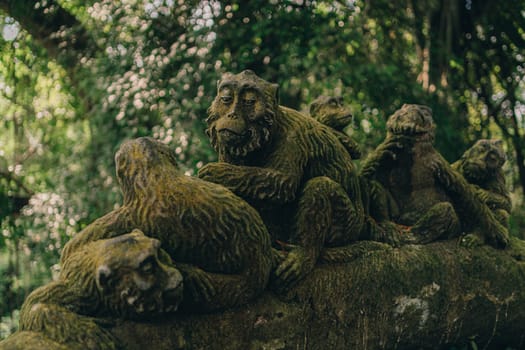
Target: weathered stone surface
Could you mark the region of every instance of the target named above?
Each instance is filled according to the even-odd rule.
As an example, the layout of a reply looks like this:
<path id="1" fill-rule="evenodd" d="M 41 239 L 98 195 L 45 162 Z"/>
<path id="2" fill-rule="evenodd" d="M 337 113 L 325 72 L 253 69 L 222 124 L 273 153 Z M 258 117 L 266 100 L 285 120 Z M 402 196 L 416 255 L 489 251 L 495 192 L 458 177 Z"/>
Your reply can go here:
<path id="1" fill-rule="evenodd" d="M 126 349 L 375 349 L 447 348 L 451 344 L 460 344 L 473 340 L 479 348 L 500 349 L 504 345 L 516 348 L 525 346 L 523 327 L 525 323 L 525 242 L 513 239 L 509 249 L 502 251 L 486 246 L 470 249 L 458 245 L 456 241 L 439 242 L 426 245 L 409 245 L 399 248 L 371 252 L 350 263 L 338 265 L 320 265 L 297 286 L 284 295 L 277 295 L 270 291 L 247 306 L 209 315 L 179 315 L 153 323 L 122 322 L 113 329 L 113 334 L 123 341 Z"/>
<path id="2" fill-rule="evenodd" d="M 117 176 L 124 198 L 122 206 L 108 213 L 87 226 L 65 245 L 61 258 L 61 264 L 65 263 L 73 252 L 90 242 L 117 236 L 137 228 L 143 231 L 148 236 L 160 240 L 162 248 L 167 252 L 184 279 L 184 295 L 181 307 L 193 310 L 210 311 L 240 305 L 256 297 L 267 285 L 272 265 L 272 254 L 269 235 L 258 213 L 244 201 L 222 186 L 184 175 L 176 166 L 176 153 L 167 146 L 151 138 L 143 137 L 122 144 L 116 155 Z"/>

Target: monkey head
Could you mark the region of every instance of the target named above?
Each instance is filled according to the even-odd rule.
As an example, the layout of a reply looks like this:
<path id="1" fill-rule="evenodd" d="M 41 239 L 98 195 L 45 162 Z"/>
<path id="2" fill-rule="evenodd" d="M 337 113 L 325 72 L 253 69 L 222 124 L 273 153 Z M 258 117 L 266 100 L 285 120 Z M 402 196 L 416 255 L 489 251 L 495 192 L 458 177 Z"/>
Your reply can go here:
<path id="1" fill-rule="evenodd" d="M 260 78 L 248 69 L 236 75 L 227 74 L 218 82 L 217 95 L 208 110 L 207 127 L 206 132 L 210 139 L 212 145 L 218 153 L 220 160 L 236 164 L 242 164 L 244 159 L 253 152 L 257 151 L 265 147 L 271 140 L 272 129 L 278 110 L 278 85 L 270 83 Z"/>
<path id="2" fill-rule="evenodd" d="M 124 203 L 128 203 L 140 193 L 149 193 L 158 182 L 154 177 L 160 178 L 166 175 L 167 169 L 177 173 L 178 169 L 175 152 L 166 145 L 152 138 L 146 137 L 139 138 L 125 141 L 120 147 L 115 156 L 116 172 L 118 181 L 123 193 L 124 199 Z"/>
<path id="3" fill-rule="evenodd" d="M 432 116 L 432 111 L 428 106 L 412 104 L 405 104 L 393 114 L 390 116 L 386 124 L 388 132 L 393 135 L 396 135 L 413 137 L 419 140 L 423 140 L 433 142 L 435 133 L 435 125 Z"/>
<path id="4" fill-rule="evenodd" d="M 500 174 L 503 166 L 506 160 L 506 156 L 503 147 L 503 142 L 498 139 L 480 139 L 469 149 L 468 149 L 454 165 L 463 175 L 468 182 L 481 185 L 486 181 L 493 179 L 499 176 L 503 177 L 503 174 Z"/>
<path id="5" fill-rule="evenodd" d="M 128 319 L 135 319 L 146 318 L 175 311 L 182 299 L 183 286 L 181 273 L 172 265 L 166 253 L 160 249 L 160 241 L 146 236 L 139 229 L 132 232 L 112 238 L 92 242 L 75 252 L 65 260 L 61 277 L 76 288 L 80 288 L 90 293 L 94 303 L 99 303 L 110 315 Z"/>
<path id="6" fill-rule="evenodd" d="M 314 100 L 310 105 L 309 110 L 311 116 L 320 122 L 337 130 L 341 131 L 352 122 L 353 117 L 351 111 L 344 104 L 343 98 L 340 96 L 334 97 L 321 95 Z"/>

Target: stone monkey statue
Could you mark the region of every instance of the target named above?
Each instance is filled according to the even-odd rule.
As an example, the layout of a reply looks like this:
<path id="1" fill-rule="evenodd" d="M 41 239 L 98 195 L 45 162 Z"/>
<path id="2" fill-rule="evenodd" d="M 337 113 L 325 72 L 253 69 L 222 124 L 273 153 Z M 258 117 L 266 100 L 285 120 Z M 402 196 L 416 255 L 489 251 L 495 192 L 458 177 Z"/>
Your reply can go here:
<path id="1" fill-rule="evenodd" d="M 452 168 L 461 173 L 466 180 L 473 185 L 479 196 L 495 214 L 504 226 L 508 228 L 508 220 L 512 208 L 512 204 L 506 184 L 502 168 L 506 161 L 506 156 L 503 147 L 503 141 L 496 139 L 480 139 L 461 156 L 459 160 L 452 164 Z"/>
<path id="2" fill-rule="evenodd" d="M 322 123 L 333 128 L 335 133 L 339 140 L 345 147 L 353 159 L 361 159 L 362 153 L 359 144 L 343 131 L 352 121 L 353 116 L 349 108 L 345 106 L 342 96 L 330 96 L 320 95 L 310 104 L 309 109 L 310 116 Z"/>
<path id="3" fill-rule="evenodd" d="M 206 165 L 198 172 L 201 178 L 224 185 L 259 210 L 274 239 L 290 241 L 295 245 L 274 272 L 280 285 L 291 285 L 310 272 L 324 248 L 344 246 L 358 239 L 364 230 L 364 211 L 359 180 L 350 155 L 338 139 L 333 129 L 297 111 L 278 105 L 278 86 L 261 79 L 253 71 L 244 71 L 236 75 L 226 74 L 218 84 L 217 94 L 209 109 L 207 133 L 220 161 Z"/>
<path id="4" fill-rule="evenodd" d="M 206 312 L 236 306 L 245 303 L 259 295 L 266 287 L 273 264 L 273 258 L 268 231 L 258 213 L 243 200 L 221 185 L 186 176 L 177 167 L 175 153 L 167 146 L 151 138 L 139 138 L 123 143 L 116 155 L 116 169 L 124 200 L 121 207 L 94 221 L 67 243 L 62 254 L 62 263 L 67 263 L 70 255 L 89 242 L 120 235 L 135 228 L 141 229 L 146 235 L 158 239 L 184 277 L 184 296 L 180 309 L 196 312 L 201 311 Z"/>
<path id="5" fill-rule="evenodd" d="M 20 331 L 10 340 L 12 348 L 36 342 L 44 343 L 46 348 L 87 349 L 100 350 L 120 348 L 118 342 L 106 328 L 111 324 L 110 319 L 148 319 L 177 310 L 183 291 L 182 277 L 179 271 L 173 267 L 168 259 L 164 261 L 159 241 L 145 236 L 141 231 L 135 231 L 111 238 L 88 242 L 70 254 L 64 262 L 58 279 L 33 291 L 26 299 L 21 309 L 20 318 Z"/>
<path id="6" fill-rule="evenodd" d="M 469 247 L 480 243 L 487 243 L 497 248 L 505 248 L 509 243 L 508 223 L 511 207 L 511 201 L 506 187 L 505 180 L 502 170 L 506 157 L 500 140 L 491 140 L 483 139 L 478 141 L 469 149 L 451 166 L 447 163 L 440 160 L 433 164 L 435 171 L 435 177 L 444 184 L 453 201 L 456 211 L 461 219 L 462 229 L 467 235 L 462 238 L 461 242 Z"/>
<path id="7" fill-rule="evenodd" d="M 415 238 L 407 232 L 397 225 L 390 221 L 390 213 L 397 212 L 397 206 L 386 189 L 378 182 L 370 179 L 366 177 L 360 176 L 361 192 L 364 208 L 365 206 L 367 234 L 361 237 L 381 242 L 387 242 L 392 245 L 396 245 L 415 242 Z M 309 106 L 310 116 L 324 124 L 330 126 L 340 141 L 353 159 L 359 159 L 362 155 L 361 149 L 357 142 L 344 132 L 344 128 L 352 121 L 353 117 L 349 108 L 345 106 L 341 96 L 330 96 L 320 95 Z"/>
<path id="8" fill-rule="evenodd" d="M 432 165 L 436 160 L 445 161 L 433 146 L 435 126 L 430 108 L 421 105 L 405 104 L 390 117 L 387 122 L 387 137 L 365 161 L 361 173 L 366 178 L 379 182 L 388 193 L 388 200 L 381 204 L 388 212 L 388 216 L 396 223 L 404 226 L 416 236 L 416 241 L 426 243 L 445 236 L 458 236 L 460 228 L 459 220 L 453 206 L 452 201 L 444 185 L 435 179 Z"/>

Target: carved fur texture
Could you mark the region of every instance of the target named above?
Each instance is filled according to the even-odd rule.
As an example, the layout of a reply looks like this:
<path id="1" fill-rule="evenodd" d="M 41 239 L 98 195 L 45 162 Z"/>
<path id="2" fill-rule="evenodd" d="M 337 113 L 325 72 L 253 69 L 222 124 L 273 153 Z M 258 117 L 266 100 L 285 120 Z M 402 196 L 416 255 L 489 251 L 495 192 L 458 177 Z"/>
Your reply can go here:
<path id="1" fill-rule="evenodd" d="M 462 155 L 460 159 L 451 166 L 442 162 L 436 164 L 436 176 L 446 187 L 454 201 L 455 207 L 461 219 L 464 232 L 468 234 L 466 241 L 469 245 L 474 244 L 478 241 L 487 243 L 498 248 L 504 248 L 509 244 L 508 225 L 508 219 L 511 208 L 511 202 L 508 194 L 502 169 L 506 157 L 500 140 L 493 140 L 483 139 L 478 141 Z"/>
<path id="2" fill-rule="evenodd" d="M 182 174 L 177 168 L 174 152 L 167 146 L 150 138 L 141 138 L 123 143 L 116 155 L 116 168 L 124 199 L 122 206 L 92 223 L 76 236 L 65 247 L 61 261 L 67 262 L 71 253 L 90 241 L 116 236 L 136 227 L 149 236 L 158 239 L 184 277 L 184 296 L 181 307 L 190 311 L 209 311 L 243 304 L 258 295 L 266 286 L 272 264 L 272 255 L 269 235 L 258 213 L 244 201 L 222 186 Z"/>
<path id="3" fill-rule="evenodd" d="M 395 208 L 389 213 L 392 220 L 398 224 L 411 227 L 411 232 L 415 233 L 420 242 L 425 243 L 446 236 L 459 234 L 459 224 L 458 219 L 454 212 L 451 199 L 444 186 L 434 178 L 433 163 L 438 160 L 442 160 L 442 156 L 433 147 L 435 127 L 430 108 L 420 105 L 405 104 L 390 117 L 387 122 L 387 128 L 388 132 L 386 138 L 366 160 L 362 170 L 362 176 L 379 182 L 388 193 L 388 198 L 392 198 L 395 205 L 388 205 L 389 208 Z"/>
<path id="4" fill-rule="evenodd" d="M 176 310 L 182 297 L 182 277 L 179 271 L 159 260 L 160 248 L 160 241 L 145 236 L 142 232 L 136 230 L 131 233 L 108 239 L 91 242 L 81 247 L 70 255 L 63 265 L 58 280 L 36 289 L 26 299 L 21 309 L 20 322 L 20 330 L 40 333 L 47 338 L 74 349 L 118 349 L 118 343 L 106 328 L 111 324 L 104 317 L 132 319 L 145 319 Z"/>
<path id="5" fill-rule="evenodd" d="M 491 210 L 496 211 L 501 210 L 509 214 L 512 208 L 512 204 L 506 184 L 502 168 L 506 161 L 506 156 L 503 147 L 503 141 L 496 139 L 481 139 L 465 152 L 459 160 L 452 164 L 453 168 L 461 173 L 469 183 L 477 186 L 477 191 Z"/>
<path id="6" fill-rule="evenodd" d="M 256 207 L 262 215 L 274 238 L 294 242 L 298 247 L 291 252 L 276 271 L 285 280 L 292 280 L 304 276 L 314 264 L 322 247 L 329 242 L 335 245 L 344 245 L 356 240 L 364 228 L 364 209 L 361 200 L 360 185 L 351 157 L 335 134 L 333 129 L 307 116 L 278 104 L 278 86 L 261 79 L 251 71 L 244 71 L 236 75 L 228 74 L 219 81 L 217 95 L 209 109 L 208 126 L 207 132 L 213 145 L 218 152 L 219 162 L 207 164 L 198 172 L 201 178 L 224 185 Z M 326 203 L 326 211 L 315 209 L 318 201 Z M 345 234 L 340 234 L 337 230 L 345 230 Z M 322 177 L 310 184 L 317 177 Z M 311 220 L 317 224 L 310 225 Z"/>

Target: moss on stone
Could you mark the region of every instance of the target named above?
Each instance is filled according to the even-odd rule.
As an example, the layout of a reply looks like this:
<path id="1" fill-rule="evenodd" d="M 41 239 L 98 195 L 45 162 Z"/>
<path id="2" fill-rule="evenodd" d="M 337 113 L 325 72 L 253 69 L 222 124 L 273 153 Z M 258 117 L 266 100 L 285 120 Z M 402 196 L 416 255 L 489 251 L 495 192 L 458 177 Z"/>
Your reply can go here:
<path id="1" fill-rule="evenodd" d="M 409 245 L 399 248 L 372 251 L 347 264 L 317 266 L 311 274 L 295 288 L 280 296 L 269 290 L 260 298 L 246 306 L 211 315 L 178 315 L 156 324 L 123 323 L 114 328 L 114 334 L 125 342 L 127 349 L 142 349 L 147 345 L 159 349 L 402 349 L 433 349 L 464 344 L 473 339 L 480 348 L 499 349 L 502 345 L 518 348 L 523 346 L 522 332 L 525 319 L 525 242 L 513 239 L 508 250 L 502 251 L 486 246 L 470 249 L 458 245 L 456 241 L 439 242 L 426 245 Z"/>

